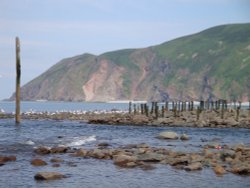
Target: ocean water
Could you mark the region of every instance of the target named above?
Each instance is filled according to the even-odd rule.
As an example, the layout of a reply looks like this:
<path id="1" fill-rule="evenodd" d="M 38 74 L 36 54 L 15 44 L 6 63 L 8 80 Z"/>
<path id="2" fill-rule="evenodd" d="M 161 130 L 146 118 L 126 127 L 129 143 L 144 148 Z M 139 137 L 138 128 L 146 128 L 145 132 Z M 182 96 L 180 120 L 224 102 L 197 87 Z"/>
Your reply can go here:
<path id="1" fill-rule="evenodd" d="M 216 176 L 213 171 L 209 168 L 196 172 L 188 172 L 181 170 L 176 170 L 170 166 L 157 164 L 155 169 L 146 171 L 138 168 L 132 169 L 126 169 L 120 168 L 114 165 L 111 160 L 105 160 L 76 158 L 65 154 L 38 156 L 33 152 L 34 148 L 42 145 L 49 146 L 58 146 L 63 145 L 78 148 L 94 148 L 99 142 L 108 142 L 112 147 L 116 147 L 131 144 L 147 143 L 151 146 L 168 148 L 181 151 L 199 151 L 202 145 L 207 144 L 207 142 L 201 142 L 201 139 L 212 140 L 216 139 L 219 144 L 227 144 L 232 145 L 241 143 L 250 145 L 250 129 L 210 129 L 182 128 L 146 127 L 98 125 L 93 125 L 75 121 L 53 121 L 47 120 L 39 121 L 23 120 L 20 125 L 16 126 L 13 119 L 0 119 L 0 155 L 16 155 L 17 161 L 8 163 L 0 167 L 0 187 L 91 187 L 95 188 L 112 187 L 130 188 L 141 187 L 149 188 L 152 187 L 211 187 L 250 187 L 250 177 L 227 174 L 222 177 Z M 67 175 L 66 179 L 41 182 L 34 180 L 34 175 L 41 171 L 53 171 L 60 172 Z M 155 137 L 161 132 L 166 130 L 174 131 L 180 134 L 185 133 L 191 137 L 191 140 L 184 142 L 179 140 L 173 141 L 160 140 Z M 49 165 L 41 167 L 34 167 L 29 163 L 33 157 L 39 157 L 46 161 Z M 59 157 L 65 160 L 59 168 L 54 168 L 50 162 L 51 157 Z M 69 165 L 74 164 L 75 166 Z"/>
<path id="2" fill-rule="evenodd" d="M 21 104 L 21 112 L 34 111 L 39 112 L 43 112 L 48 111 L 46 112 L 65 111 L 86 111 L 105 110 L 110 110 L 114 109 L 119 110 L 127 110 L 129 106 L 127 103 L 105 103 L 85 102 L 46 102 L 26 101 L 22 101 Z M 4 101 L 0 101 L 0 110 L 4 111 L 6 113 L 14 113 L 15 111 L 15 102 Z"/>

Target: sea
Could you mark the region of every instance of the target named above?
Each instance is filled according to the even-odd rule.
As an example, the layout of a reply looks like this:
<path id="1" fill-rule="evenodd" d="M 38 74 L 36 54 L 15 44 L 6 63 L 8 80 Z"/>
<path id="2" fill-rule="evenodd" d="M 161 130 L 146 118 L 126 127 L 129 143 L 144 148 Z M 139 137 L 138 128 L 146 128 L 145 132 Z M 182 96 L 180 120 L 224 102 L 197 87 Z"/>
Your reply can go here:
<path id="1" fill-rule="evenodd" d="M 59 146 L 68 146 L 74 148 L 84 148 L 88 149 L 95 148 L 98 143 L 106 142 L 115 148 L 129 144 L 136 144 L 145 143 L 151 146 L 157 147 L 161 147 L 178 151 L 200 151 L 202 146 L 209 143 L 216 142 L 221 145 L 232 145 L 241 144 L 250 145 L 250 129 L 242 129 L 230 128 L 226 129 L 202 128 L 152 127 L 125 125 L 99 125 L 89 124 L 83 121 L 55 120 L 22 120 L 20 124 L 16 125 L 14 119 L 0 119 L 0 156 L 5 155 L 16 155 L 17 161 L 13 162 L 9 162 L 0 167 L 0 187 L 42 187 L 46 188 L 53 187 L 60 187 L 113 188 L 148 188 L 155 187 L 160 188 L 171 187 L 186 188 L 191 187 L 198 188 L 209 187 L 228 188 L 232 187 L 239 188 L 250 187 L 250 176 L 241 176 L 228 173 L 223 176 L 217 176 L 211 168 L 205 168 L 201 171 L 187 172 L 183 170 L 179 170 L 167 165 L 155 164 L 156 169 L 148 170 L 144 170 L 140 168 L 136 168 L 128 169 L 115 166 L 111 160 L 101 160 L 89 158 L 81 158 L 73 157 L 67 154 L 62 154 L 39 156 L 34 153 L 34 149 L 40 146 L 46 146 L 50 147 Z M 128 110 L 128 104 L 124 103 L 92 103 L 58 102 L 22 102 L 21 108 L 23 112 L 30 111 L 85 111 L 102 110 L 102 111 L 115 109 L 124 110 Z M 169 141 L 157 139 L 157 137 L 161 131 L 173 131 L 179 134 L 186 133 L 191 139 L 184 142 L 179 140 Z M 64 174 L 68 177 L 60 180 L 42 181 L 38 181 L 34 179 L 34 175 L 38 172 L 43 172 L 48 171 L 59 172 Z M 6 113 L 10 113 L 14 112 L 15 104 L 12 102 L 0 102 L 0 108 Z M 35 167 L 30 164 L 30 160 L 37 157 L 41 158 L 49 164 L 41 167 Z M 50 159 L 56 157 L 62 158 L 64 160 L 58 168 L 52 167 Z"/>

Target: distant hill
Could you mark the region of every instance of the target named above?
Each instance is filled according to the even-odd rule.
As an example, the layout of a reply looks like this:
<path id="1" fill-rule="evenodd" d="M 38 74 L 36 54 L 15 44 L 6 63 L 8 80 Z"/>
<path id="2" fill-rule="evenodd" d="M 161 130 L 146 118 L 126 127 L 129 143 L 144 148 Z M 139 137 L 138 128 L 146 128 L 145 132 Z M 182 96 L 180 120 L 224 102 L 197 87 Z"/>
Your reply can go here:
<path id="1" fill-rule="evenodd" d="M 247 101 L 250 96 L 250 23 L 245 24 L 233 24 L 214 27 L 193 35 L 186 36 L 158 45 L 141 49 L 128 49 L 109 52 L 97 56 L 89 54 L 84 54 L 69 58 L 63 59 L 41 75 L 28 83 L 21 88 L 21 96 L 22 100 L 39 100 L 43 99 L 47 100 L 66 101 L 101 101 L 124 100 L 193 100 L 226 98 L 224 99 Z M 15 99 L 14 94 L 10 99 Z"/>

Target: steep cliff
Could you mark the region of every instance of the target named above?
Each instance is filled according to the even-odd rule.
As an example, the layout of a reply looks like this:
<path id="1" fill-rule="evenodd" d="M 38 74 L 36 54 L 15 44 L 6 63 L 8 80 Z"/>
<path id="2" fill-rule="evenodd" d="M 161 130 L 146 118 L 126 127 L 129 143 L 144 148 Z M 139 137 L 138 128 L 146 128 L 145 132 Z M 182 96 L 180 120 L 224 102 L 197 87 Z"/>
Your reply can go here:
<path id="1" fill-rule="evenodd" d="M 237 24 L 225 25 L 214 27 L 193 35 L 183 37 L 158 45 L 141 49 L 127 49 L 105 53 L 98 56 L 86 54 L 64 59 L 36 78 L 21 88 L 21 96 L 22 100 L 37 100 L 41 99 L 65 101 L 100 101 L 123 100 L 164 100 L 175 99 L 188 100 L 192 99 L 197 100 L 211 98 L 211 99 L 224 98 L 231 100 L 235 99 L 245 101 L 250 97 L 250 23 L 245 24 Z M 14 95 L 10 98 L 14 100 Z"/>

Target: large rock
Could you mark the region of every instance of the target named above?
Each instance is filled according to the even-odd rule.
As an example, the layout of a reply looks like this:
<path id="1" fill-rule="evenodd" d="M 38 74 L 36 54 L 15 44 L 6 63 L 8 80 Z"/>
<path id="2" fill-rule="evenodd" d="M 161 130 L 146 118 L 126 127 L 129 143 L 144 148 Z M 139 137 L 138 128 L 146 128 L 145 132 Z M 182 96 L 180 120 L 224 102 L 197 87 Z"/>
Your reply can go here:
<path id="1" fill-rule="evenodd" d="M 16 156 L 10 155 L 12 156 L 0 156 L 0 163 L 3 164 L 6 162 L 12 161 L 16 161 Z"/>
<path id="2" fill-rule="evenodd" d="M 184 141 L 189 140 L 189 136 L 185 134 L 182 134 L 180 137 L 181 140 Z"/>
<path id="3" fill-rule="evenodd" d="M 51 153 L 66 153 L 69 148 L 67 147 L 62 146 L 60 147 L 55 147 L 51 148 L 51 151 L 50 149 Z"/>
<path id="4" fill-rule="evenodd" d="M 250 175 L 250 164 L 248 163 L 239 163 L 241 164 L 234 165 L 230 171 L 233 173 L 241 175 Z"/>
<path id="5" fill-rule="evenodd" d="M 239 125 L 239 121 L 238 123 L 234 118 L 229 118 L 225 120 L 226 125 L 230 127 L 233 127 Z"/>
<path id="6" fill-rule="evenodd" d="M 32 165 L 35 166 L 43 166 L 47 165 L 47 163 L 41 159 L 33 159 L 31 162 Z"/>
<path id="7" fill-rule="evenodd" d="M 223 150 L 221 152 L 221 159 L 225 161 L 225 159 L 229 157 L 233 159 L 235 158 L 236 154 L 237 153 L 233 150 L 227 149 Z"/>
<path id="8" fill-rule="evenodd" d="M 137 159 L 138 161 L 151 162 L 158 162 L 163 160 L 167 157 L 165 155 L 151 152 L 152 153 L 146 153 L 138 155 L 137 154 Z"/>
<path id="9" fill-rule="evenodd" d="M 224 175 L 226 173 L 225 169 L 221 166 L 220 165 L 216 165 L 213 170 L 214 170 L 214 172 L 218 175 Z"/>
<path id="10" fill-rule="evenodd" d="M 50 162 L 55 163 L 65 162 L 64 161 L 64 160 L 60 158 L 52 158 L 50 161 Z"/>
<path id="11" fill-rule="evenodd" d="M 66 178 L 66 176 L 60 173 L 56 172 L 40 172 L 38 173 L 33 177 L 37 180 L 54 180 L 59 179 Z"/>
<path id="12" fill-rule="evenodd" d="M 159 134 L 159 138 L 164 139 L 178 139 L 178 137 L 179 137 L 177 133 L 173 132 L 165 131 L 166 132 L 162 132 Z"/>
<path id="13" fill-rule="evenodd" d="M 49 147 L 43 146 L 41 146 L 37 148 L 33 151 L 38 154 L 43 155 L 51 153 L 51 151 Z"/>
<path id="14" fill-rule="evenodd" d="M 196 163 L 192 163 L 187 166 L 184 167 L 184 170 L 189 171 L 202 170 L 202 164 L 199 162 L 194 162 Z"/>
<path id="15" fill-rule="evenodd" d="M 122 167 L 128 167 L 128 165 L 132 164 L 129 162 L 136 162 L 136 158 L 135 156 L 131 156 L 123 154 L 121 154 L 119 155 L 113 156 L 113 160 L 115 165 Z"/>
<path id="16" fill-rule="evenodd" d="M 88 155 L 88 151 L 84 149 L 80 148 L 82 149 L 77 150 L 76 152 L 72 154 L 72 156 L 77 157 L 86 157 Z"/>

